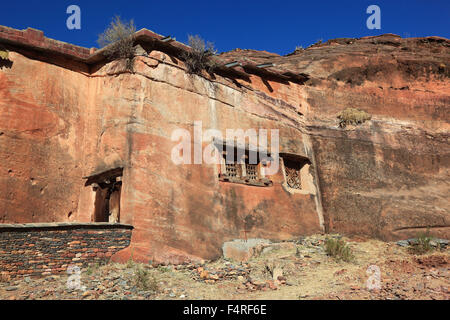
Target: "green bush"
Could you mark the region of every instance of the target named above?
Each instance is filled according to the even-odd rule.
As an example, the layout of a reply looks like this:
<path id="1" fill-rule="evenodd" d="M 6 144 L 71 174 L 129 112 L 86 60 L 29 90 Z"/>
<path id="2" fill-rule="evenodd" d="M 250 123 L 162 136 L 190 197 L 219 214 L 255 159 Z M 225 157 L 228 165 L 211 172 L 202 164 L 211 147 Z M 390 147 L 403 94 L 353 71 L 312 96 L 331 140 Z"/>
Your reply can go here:
<path id="1" fill-rule="evenodd" d="M 330 256 L 334 258 L 338 261 L 342 260 L 348 262 L 349 262 L 355 259 L 354 258 L 351 248 L 347 245 L 345 241 L 340 239 L 326 238 L 324 243 L 325 247 L 325 252 Z"/>
<path id="2" fill-rule="evenodd" d="M 165 266 L 159 265 L 157 268 L 157 270 L 163 273 L 165 273 L 171 271 L 171 268 Z"/>
<path id="3" fill-rule="evenodd" d="M 366 121 L 371 119 L 371 115 L 364 111 L 359 109 L 353 108 L 346 108 L 345 110 L 341 111 L 337 118 L 339 119 L 339 125 L 342 129 L 348 125 L 356 125 L 364 123 Z"/>
<path id="4" fill-rule="evenodd" d="M 433 246 L 431 245 L 432 237 L 429 236 L 429 232 L 427 229 L 427 232 L 418 234 L 415 242 L 411 243 L 408 249 L 410 253 L 415 254 L 420 254 L 418 255 L 424 254 L 430 252 L 434 250 Z"/>

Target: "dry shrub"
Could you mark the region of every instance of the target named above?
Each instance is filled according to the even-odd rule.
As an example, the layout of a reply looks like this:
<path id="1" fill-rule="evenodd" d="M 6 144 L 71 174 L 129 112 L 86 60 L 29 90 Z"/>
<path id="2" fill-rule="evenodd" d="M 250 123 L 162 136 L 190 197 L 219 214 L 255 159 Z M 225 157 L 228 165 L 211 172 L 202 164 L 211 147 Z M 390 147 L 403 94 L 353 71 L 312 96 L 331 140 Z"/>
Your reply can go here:
<path id="1" fill-rule="evenodd" d="M 128 21 L 122 21 L 118 15 L 112 21 L 107 29 L 100 35 L 97 41 L 100 47 L 104 48 L 104 53 L 107 58 L 111 60 L 122 59 L 126 59 L 127 69 L 131 71 L 133 70 L 133 63 L 135 54 L 135 50 L 133 46 L 134 40 L 133 36 L 136 30 L 133 20 Z"/>
<path id="2" fill-rule="evenodd" d="M 94 274 L 98 271 L 100 267 L 99 263 L 92 263 L 94 264 L 89 264 L 88 268 L 86 270 L 86 274 L 90 276 L 90 275 Z"/>
<path id="3" fill-rule="evenodd" d="M 0 283 L 4 283 L 2 282 L 6 283 L 10 281 L 11 279 L 10 275 L 5 272 L 1 272 L 0 275 Z"/>
<path id="4" fill-rule="evenodd" d="M 342 260 L 348 262 L 354 260 L 354 256 L 350 247 L 348 246 L 344 240 L 340 239 L 327 238 L 324 243 L 325 247 L 325 251 L 327 255 L 331 256 L 337 260 L 338 261 Z"/>
<path id="5" fill-rule="evenodd" d="M 134 277 L 134 282 L 135 286 L 142 290 L 156 292 L 160 291 L 159 290 L 159 289 L 157 281 L 155 277 L 150 275 L 148 270 L 147 270 L 141 266 L 137 266 L 135 270 Z"/>
<path id="6" fill-rule="evenodd" d="M 86 273 L 89 275 L 95 274 L 97 272 L 103 267 L 107 266 L 111 266 L 108 259 L 101 259 L 93 263 L 89 264 L 86 270 Z"/>
<path id="7" fill-rule="evenodd" d="M 188 42 L 191 50 L 183 53 L 182 57 L 186 64 L 188 73 L 195 74 L 201 74 L 202 70 L 206 70 L 209 74 L 213 72 L 217 66 L 217 64 L 211 57 L 217 53 L 216 49 L 214 47 L 213 43 L 209 42 L 205 43 L 203 39 L 197 35 L 194 36 L 190 35 L 188 37 Z"/>
<path id="8" fill-rule="evenodd" d="M 9 57 L 8 51 L 6 50 L 4 50 L 0 48 L 0 59 L 7 60 Z"/>
<path id="9" fill-rule="evenodd" d="M 323 39 L 317 39 L 316 42 L 308 46 L 308 48 L 310 48 L 323 44 Z"/>
<path id="10" fill-rule="evenodd" d="M 127 268 L 131 268 L 130 269 L 135 267 L 135 263 L 132 258 L 133 257 L 130 257 L 127 262 L 126 265 Z"/>
<path id="11" fill-rule="evenodd" d="M 371 119 L 371 115 L 364 111 L 359 109 L 353 108 L 346 108 L 345 110 L 341 111 L 337 118 L 339 119 L 339 127 L 344 128 L 348 125 L 356 125 L 364 123 L 366 121 Z"/>

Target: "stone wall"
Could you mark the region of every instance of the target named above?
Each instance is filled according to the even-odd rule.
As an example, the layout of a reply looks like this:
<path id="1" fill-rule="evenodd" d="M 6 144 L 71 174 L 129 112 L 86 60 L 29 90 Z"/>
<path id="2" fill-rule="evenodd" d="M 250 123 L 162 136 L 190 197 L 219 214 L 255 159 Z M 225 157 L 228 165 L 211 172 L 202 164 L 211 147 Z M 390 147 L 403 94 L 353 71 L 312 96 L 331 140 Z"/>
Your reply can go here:
<path id="1" fill-rule="evenodd" d="M 101 223 L 40 223 L 38 224 L 0 224 L 0 272 L 2 276 L 10 277 L 23 276 L 42 276 L 64 272 L 70 265 L 81 267 L 96 262 L 109 259 L 116 252 L 129 246 L 133 227 L 129 225 Z"/>
<path id="2" fill-rule="evenodd" d="M 18 30 L 0 25 L 0 38 L 7 42 L 19 43 L 23 46 L 30 46 L 40 50 L 51 51 L 70 56 L 73 58 L 86 59 L 96 49 L 88 49 L 64 42 L 46 38 L 41 30 L 37 30 L 32 28 L 28 28 L 25 30 Z"/>

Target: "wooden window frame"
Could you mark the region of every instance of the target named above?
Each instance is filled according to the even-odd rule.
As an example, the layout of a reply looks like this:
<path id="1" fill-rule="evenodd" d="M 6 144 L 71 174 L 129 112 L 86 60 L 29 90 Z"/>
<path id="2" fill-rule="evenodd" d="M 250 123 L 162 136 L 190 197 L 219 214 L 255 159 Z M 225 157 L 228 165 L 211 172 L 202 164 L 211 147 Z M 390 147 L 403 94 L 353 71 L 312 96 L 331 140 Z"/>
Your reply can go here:
<path id="1" fill-rule="evenodd" d="M 255 186 L 266 187 L 274 185 L 271 180 L 265 177 L 263 165 L 261 159 L 257 159 L 257 164 L 248 164 L 248 150 L 245 150 L 245 154 L 243 158 L 238 162 L 237 160 L 233 163 L 236 167 L 236 176 L 230 176 L 227 172 L 227 164 L 225 159 L 227 152 L 223 151 L 221 159 L 219 178 L 219 181 L 250 185 Z M 247 166 L 256 166 L 256 178 L 252 179 L 249 178 L 247 172 L 250 168 Z"/>
<path id="2" fill-rule="evenodd" d="M 298 193 L 299 194 L 309 194 L 314 193 L 309 186 L 309 189 L 305 186 L 304 175 L 303 171 L 308 169 L 311 164 L 308 158 L 300 156 L 292 155 L 280 154 L 280 159 L 281 167 L 284 179 L 282 186 L 287 192 L 294 194 Z M 287 167 L 297 171 L 300 186 L 298 188 L 292 187 L 288 180 L 289 180 Z M 291 168 L 295 166 L 288 166 L 289 162 L 293 163 L 297 163 L 298 168 Z"/>

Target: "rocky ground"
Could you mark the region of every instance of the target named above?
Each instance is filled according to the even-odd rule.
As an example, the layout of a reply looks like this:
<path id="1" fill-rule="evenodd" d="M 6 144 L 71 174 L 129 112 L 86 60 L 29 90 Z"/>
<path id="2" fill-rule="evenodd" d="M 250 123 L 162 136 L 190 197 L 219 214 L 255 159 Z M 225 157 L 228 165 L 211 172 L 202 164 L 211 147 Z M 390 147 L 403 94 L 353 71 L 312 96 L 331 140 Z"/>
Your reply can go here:
<path id="1" fill-rule="evenodd" d="M 45 278 L 2 279 L 0 283 L 0 299 L 99 299 L 103 300 L 142 299 L 348 299 L 433 299 L 446 300 L 450 299 L 449 248 L 437 249 L 424 255 L 415 255 L 410 252 L 408 247 L 374 240 L 345 238 L 354 253 L 354 260 L 350 262 L 337 261 L 324 252 L 324 235 L 316 235 L 296 241 L 277 243 L 265 247 L 262 252 L 245 263 L 236 263 L 222 259 L 197 265 L 191 264 L 172 266 L 156 266 L 137 264 L 130 262 L 126 264 L 107 263 L 103 265 L 94 265 L 81 270 L 79 285 L 76 289 L 76 273 L 49 276 Z M 380 288 L 368 289 L 368 280 L 375 279 L 372 285 L 376 286 L 376 273 L 378 269 L 380 273 Z"/>

